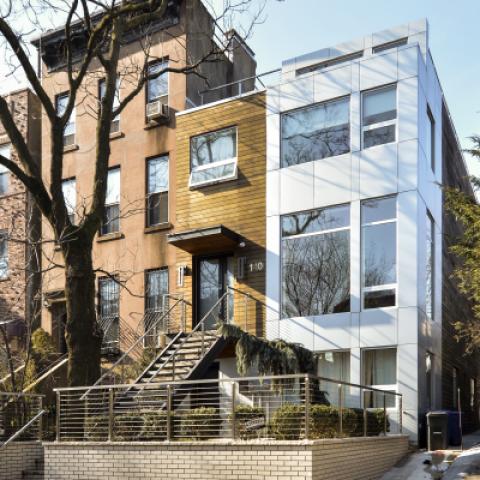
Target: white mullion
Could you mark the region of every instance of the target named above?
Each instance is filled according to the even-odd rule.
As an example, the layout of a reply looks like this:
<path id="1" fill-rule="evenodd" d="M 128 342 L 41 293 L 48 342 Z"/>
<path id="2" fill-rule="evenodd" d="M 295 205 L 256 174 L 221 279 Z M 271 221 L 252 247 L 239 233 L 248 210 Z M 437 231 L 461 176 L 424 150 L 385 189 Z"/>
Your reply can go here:
<path id="1" fill-rule="evenodd" d="M 289 236 L 282 236 L 282 240 L 286 240 L 300 238 L 308 237 L 317 235 L 321 235 L 325 234 L 334 233 L 342 231 L 350 230 L 350 226 L 346 227 L 340 227 L 333 229 L 323 230 L 319 230 L 319 231 L 300 234 L 293 235 Z"/>

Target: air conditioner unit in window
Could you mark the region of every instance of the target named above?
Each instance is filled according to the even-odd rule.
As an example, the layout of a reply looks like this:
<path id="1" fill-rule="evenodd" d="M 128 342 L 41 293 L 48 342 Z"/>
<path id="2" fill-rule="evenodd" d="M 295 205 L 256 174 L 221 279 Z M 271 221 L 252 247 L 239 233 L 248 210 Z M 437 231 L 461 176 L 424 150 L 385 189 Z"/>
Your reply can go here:
<path id="1" fill-rule="evenodd" d="M 146 108 L 146 115 L 148 120 L 157 121 L 164 121 L 169 119 L 169 109 L 167 105 L 158 100 L 153 102 L 147 103 Z"/>

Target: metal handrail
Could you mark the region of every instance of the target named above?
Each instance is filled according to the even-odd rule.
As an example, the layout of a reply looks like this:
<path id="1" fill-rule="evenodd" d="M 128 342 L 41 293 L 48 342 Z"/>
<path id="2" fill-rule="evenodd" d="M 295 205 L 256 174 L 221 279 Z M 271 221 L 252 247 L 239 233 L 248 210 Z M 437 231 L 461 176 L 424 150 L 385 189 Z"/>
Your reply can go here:
<path id="1" fill-rule="evenodd" d="M 32 425 L 34 422 L 41 418 L 41 416 L 48 412 L 46 410 L 42 410 L 39 412 L 21 428 L 10 437 L 3 443 L 0 445 L 0 449 L 2 449 L 8 445 L 9 443 L 13 441 Z"/>
<path id="2" fill-rule="evenodd" d="M 102 374 L 99 378 L 87 391 L 82 398 L 83 399 L 90 392 L 92 388 L 96 386 L 109 374 L 110 374 L 113 369 L 118 366 L 133 349 L 136 345 L 146 337 L 160 321 L 164 319 L 179 303 L 184 300 L 180 299 L 175 302 L 173 306 L 169 309 L 155 322 L 153 324 L 150 328 L 145 331 L 143 335 L 136 340 L 124 353 L 107 371 Z"/>
<path id="3" fill-rule="evenodd" d="M 47 368 L 40 373 L 32 382 L 23 389 L 23 393 L 27 393 L 43 380 L 49 376 L 57 370 L 62 366 L 68 361 L 68 353 L 61 356 Z"/>

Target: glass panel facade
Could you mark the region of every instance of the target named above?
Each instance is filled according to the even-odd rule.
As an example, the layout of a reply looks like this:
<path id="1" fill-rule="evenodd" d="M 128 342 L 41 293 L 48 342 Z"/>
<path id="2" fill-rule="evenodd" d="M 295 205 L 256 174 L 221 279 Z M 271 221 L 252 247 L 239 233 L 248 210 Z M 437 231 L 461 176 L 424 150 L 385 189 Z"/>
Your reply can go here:
<path id="1" fill-rule="evenodd" d="M 425 144 L 427 161 L 430 165 L 434 173 L 435 171 L 435 123 L 433 115 L 429 107 L 427 107 L 427 116 L 426 129 L 427 127 L 426 136 L 426 140 Z"/>
<path id="2" fill-rule="evenodd" d="M 434 321 L 434 275 L 435 241 L 434 222 L 429 212 L 427 212 L 426 237 L 426 267 L 425 272 L 426 276 L 425 287 L 425 307 L 427 318 Z"/>
<path id="3" fill-rule="evenodd" d="M 362 351 L 362 384 L 391 392 L 395 392 L 397 388 L 397 352 L 396 348 L 385 348 L 383 349 L 370 349 Z M 383 407 L 383 394 L 379 392 L 366 395 L 367 407 L 378 408 Z M 396 401 L 394 395 L 386 395 L 385 399 L 387 407 L 395 407 Z"/>
<path id="4" fill-rule="evenodd" d="M 282 114 L 281 123 L 281 166 L 286 167 L 350 152 L 349 98 L 342 99 L 323 103 L 291 112 Z"/>
<path id="5" fill-rule="evenodd" d="M 349 206 L 341 206 L 307 212 L 296 215 L 289 215 L 282 218 L 282 314 L 283 318 L 350 311 L 350 255 Z"/>

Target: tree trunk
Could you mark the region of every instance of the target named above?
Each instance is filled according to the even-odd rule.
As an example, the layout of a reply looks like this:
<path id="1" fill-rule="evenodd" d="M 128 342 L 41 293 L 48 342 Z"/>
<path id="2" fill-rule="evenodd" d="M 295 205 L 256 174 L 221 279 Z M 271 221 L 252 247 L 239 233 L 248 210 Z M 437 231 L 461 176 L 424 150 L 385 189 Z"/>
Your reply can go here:
<path id="1" fill-rule="evenodd" d="M 102 332 L 97 320 L 95 305 L 95 274 L 93 270 L 92 253 L 92 241 L 79 238 L 68 242 L 64 245 L 64 254 L 66 274 L 65 292 L 67 313 L 66 336 L 69 357 L 68 364 L 68 382 L 70 386 L 83 386 L 92 385 L 100 376 Z"/>

